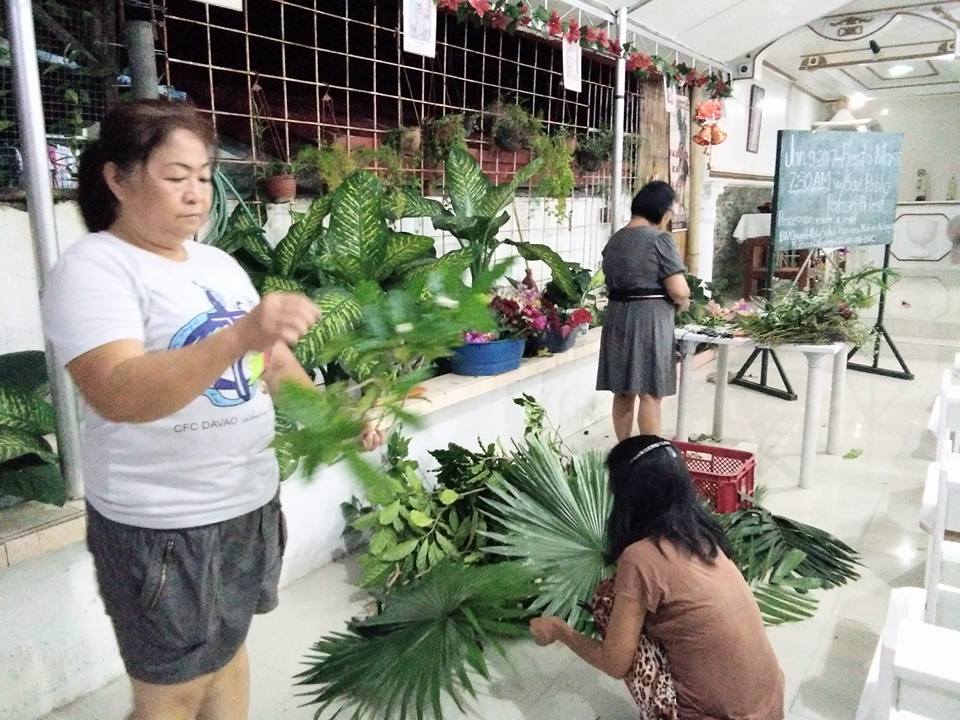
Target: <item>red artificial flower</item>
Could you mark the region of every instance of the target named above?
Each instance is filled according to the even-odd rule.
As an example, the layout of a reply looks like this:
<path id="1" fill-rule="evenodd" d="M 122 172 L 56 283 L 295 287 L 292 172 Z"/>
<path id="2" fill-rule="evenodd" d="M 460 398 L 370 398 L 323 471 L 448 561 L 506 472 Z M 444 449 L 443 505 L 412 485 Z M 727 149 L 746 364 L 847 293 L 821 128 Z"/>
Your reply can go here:
<path id="1" fill-rule="evenodd" d="M 607 48 L 609 52 L 618 57 L 622 54 L 623 50 L 621 45 L 619 41 L 611 39 L 608 41 Z"/>
<path id="2" fill-rule="evenodd" d="M 511 20 L 505 13 L 500 10 L 495 10 L 491 16 L 490 21 L 490 25 L 493 29 L 500 30 L 506 30 L 510 27 Z"/>
<path id="3" fill-rule="evenodd" d="M 490 0 L 468 0 L 470 5 L 481 19 L 486 13 L 492 11 L 492 6 Z"/>
<path id="4" fill-rule="evenodd" d="M 629 72 L 641 71 L 646 72 L 652 68 L 653 64 L 652 59 L 644 53 L 636 53 L 629 58 L 627 62 L 626 69 Z"/>
<path id="5" fill-rule="evenodd" d="M 453 12 L 458 11 L 460 4 L 461 0 L 439 0 L 438 7 L 443 10 L 447 10 Z"/>
<path id="6" fill-rule="evenodd" d="M 595 43 L 599 42 L 599 35 L 600 31 L 599 28 L 591 27 L 589 26 L 584 29 L 584 36 L 586 41 L 590 43 Z"/>
<path id="7" fill-rule="evenodd" d="M 580 308 L 572 312 L 569 323 L 575 327 L 592 322 L 592 314 L 585 308 Z"/>
<path id="8" fill-rule="evenodd" d="M 563 24 L 557 11 L 553 11 L 547 25 L 548 31 L 551 36 L 561 36 L 563 33 Z"/>
<path id="9" fill-rule="evenodd" d="M 525 26 L 530 25 L 532 19 L 529 6 L 522 2 L 519 7 L 520 17 L 518 21 L 520 25 Z"/>
<path id="10" fill-rule="evenodd" d="M 610 39 L 608 34 L 606 30 L 597 29 L 597 36 L 595 42 L 602 47 L 608 48 L 610 43 Z"/>
<path id="11" fill-rule="evenodd" d="M 578 43 L 580 39 L 581 35 L 579 23 L 574 20 L 570 20 L 568 26 L 566 38 L 567 41 L 573 43 Z"/>

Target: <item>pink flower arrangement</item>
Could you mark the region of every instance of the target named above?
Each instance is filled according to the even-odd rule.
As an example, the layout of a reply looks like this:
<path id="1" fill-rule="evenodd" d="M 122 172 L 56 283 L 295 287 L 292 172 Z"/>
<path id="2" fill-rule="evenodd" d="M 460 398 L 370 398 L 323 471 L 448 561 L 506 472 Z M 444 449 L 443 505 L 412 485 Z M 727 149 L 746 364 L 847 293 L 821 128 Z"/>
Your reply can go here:
<path id="1" fill-rule="evenodd" d="M 507 30 L 511 24 L 511 20 L 502 10 L 497 10 L 492 13 L 490 20 L 490 25 L 493 29 L 500 30 Z"/>
<path id="2" fill-rule="evenodd" d="M 468 0 L 470 5 L 481 19 L 486 13 L 492 11 L 492 6 L 490 0 Z"/>
<path id="3" fill-rule="evenodd" d="M 717 99 L 713 99 L 700 102 L 696 105 L 695 116 L 696 120 L 700 123 L 715 123 L 723 117 L 723 105 L 721 101 Z"/>
<path id="4" fill-rule="evenodd" d="M 552 36 L 562 36 L 564 31 L 563 23 L 557 11 L 553 11 L 547 23 L 548 33 Z"/>
<path id="5" fill-rule="evenodd" d="M 650 71 L 653 66 L 652 58 L 648 55 L 644 53 L 635 53 L 628 58 L 626 66 L 627 72 L 641 72 L 645 73 Z"/>
<path id="6" fill-rule="evenodd" d="M 580 26 L 576 20 L 569 20 L 566 38 L 567 41 L 573 43 L 579 43 L 581 35 Z"/>
<path id="7" fill-rule="evenodd" d="M 556 333 L 562 338 L 566 338 L 575 330 L 579 327 L 589 324 L 593 319 L 592 315 L 589 310 L 583 308 L 579 308 L 572 311 L 563 310 L 556 307 L 552 307 L 548 309 L 546 319 L 552 332 Z"/>
<path id="8" fill-rule="evenodd" d="M 439 0 L 438 7 L 443 10 L 447 10 L 453 12 L 457 12 L 461 4 L 461 0 Z"/>

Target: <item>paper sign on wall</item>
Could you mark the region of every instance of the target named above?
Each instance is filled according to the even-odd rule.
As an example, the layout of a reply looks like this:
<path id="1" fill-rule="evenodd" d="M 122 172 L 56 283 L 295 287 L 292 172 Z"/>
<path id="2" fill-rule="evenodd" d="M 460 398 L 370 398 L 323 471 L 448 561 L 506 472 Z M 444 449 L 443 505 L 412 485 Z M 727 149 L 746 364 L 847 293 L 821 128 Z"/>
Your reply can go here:
<path id="1" fill-rule="evenodd" d="M 431 58 L 436 58 L 437 30 L 437 7 L 434 0 L 404 0 L 403 7 L 403 50 L 407 52 Z"/>
<path id="2" fill-rule="evenodd" d="M 565 90 L 579 93 L 582 89 L 582 49 L 579 43 L 570 42 L 565 39 L 563 42 L 563 82 Z"/>
<path id="3" fill-rule="evenodd" d="M 676 87 L 668 83 L 666 78 L 664 76 L 663 81 L 665 104 L 666 113 L 673 114 L 677 112 L 677 91 Z"/>
<path id="4" fill-rule="evenodd" d="M 196 0 L 199 2 L 238 11 L 243 11 L 243 0 Z"/>

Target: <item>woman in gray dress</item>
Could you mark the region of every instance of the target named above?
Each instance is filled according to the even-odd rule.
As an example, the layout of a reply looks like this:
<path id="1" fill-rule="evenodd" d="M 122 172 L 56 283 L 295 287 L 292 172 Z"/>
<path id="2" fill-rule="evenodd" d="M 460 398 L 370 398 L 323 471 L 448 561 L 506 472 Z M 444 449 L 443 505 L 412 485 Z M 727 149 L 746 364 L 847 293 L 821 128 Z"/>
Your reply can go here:
<path id="1" fill-rule="evenodd" d="M 685 268 L 671 235 L 665 230 L 671 219 L 675 193 L 668 183 L 653 181 L 644 186 L 633 199 L 630 223 L 613 235 L 603 252 L 603 266 L 610 302 L 604 318 L 596 389 L 614 392 L 613 421 L 618 441 L 631 437 L 636 417 L 639 434 L 646 435 L 661 435 L 661 399 L 676 393 L 676 365 L 674 355 L 675 310 L 689 307 L 689 289 L 684 276 Z"/>

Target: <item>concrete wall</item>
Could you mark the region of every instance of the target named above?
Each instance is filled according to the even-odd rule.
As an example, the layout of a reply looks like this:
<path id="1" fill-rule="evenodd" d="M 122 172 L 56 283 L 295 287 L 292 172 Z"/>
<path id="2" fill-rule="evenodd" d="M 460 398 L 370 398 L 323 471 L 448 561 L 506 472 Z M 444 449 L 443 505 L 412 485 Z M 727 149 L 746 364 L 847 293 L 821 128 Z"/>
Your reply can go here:
<path id="1" fill-rule="evenodd" d="M 796 88 L 790 80 L 768 67 L 763 67 L 759 79 L 734 82 L 732 97 L 724 101 L 726 119 L 720 124 L 728 133 L 727 141 L 712 149 L 711 170 L 716 172 L 773 177 L 775 171 L 777 134 L 780 129 L 810 129 L 813 121 L 823 119 L 827 113 L 827 108 L 820 102 Z M 758 85 L 765 90 L 762 106 L 761 128 L 758 152 L 754 153 L 746 150 L 751 92 L 752 85 Z"/>
<path id="2" fill-rule="evenodd" d="M 871 101 L 857 115 L 871 117 L 879 121 L 886 132 L 900 132 L 904 134 L 903 159 L 899 199 L 903 201 L 912 201 L 916 198 L 915 187 L 918 169 L 925 169 L 929 178 L 928 201 L 944 201 L 946 197 L 949 180 L 954 176 L 960 184 L 960 94 L 906 98 L 893 100 L 877 99 Z"/>

